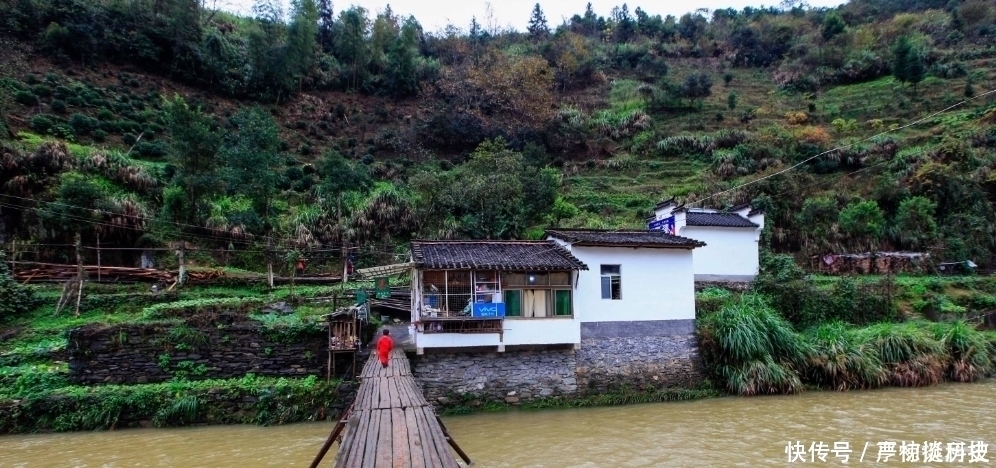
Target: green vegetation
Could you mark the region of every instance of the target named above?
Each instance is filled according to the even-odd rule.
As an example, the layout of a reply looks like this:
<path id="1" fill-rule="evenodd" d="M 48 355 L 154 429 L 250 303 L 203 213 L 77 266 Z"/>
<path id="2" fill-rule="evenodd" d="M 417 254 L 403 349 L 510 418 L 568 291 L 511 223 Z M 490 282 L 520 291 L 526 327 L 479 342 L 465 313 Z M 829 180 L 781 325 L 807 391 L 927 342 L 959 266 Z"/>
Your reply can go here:
<path id="1" fill-rule="evenodd" d="M 0 433 L 91 430 L 136 427 L 144 420 L 157 427 L 178 426 L 202 423 L 228 424 L 232 423 L 281 424 L 315 419 L 334 412 L 328 410 L 337 400 L 338 380 L 328 384 L 312 376 L 304 379 L 262 378 L 250 374 L 240 379 L 188 381 L 175 381 L 161 384 L 107 385 L 90 387 L 68 386 L 58 378 L 51 377 L 26 381 L 23 376 L 12 385 L 0 385 Z"/>
<path id="2" fill-rule="evenodd" d="M 977 93 L 972 87 L 996 77 L 989 66 L 996 8 L 980 0 L 954 5 L 939 1 L 855 0 L 833 10 L 804 7 L 725 9 L 664 18 L 622 5 L 603 18 L 589 9 L 552 28 L 539 5 L 533 6 L 528 32 L 483 27 L 474 20 L 465 31 L 455 26 L 442 33 L 423 32 L 416 19 L 352 8 L 334 12 L 330 1 L 299 0 L 285 16 L 276 2 L 260 1 L 250 17 L 238 17 L 183 0 L 120 2 L 51 1 L 10 2 L 0 30 L 12 44 L 8 75 L 0 81 L 5 126 L 17 135 L 2 145 L 5 235 L 22 243 L 69 243 L 77 231 L 89 247 L 97 241 L 124 247 L 169 247 L 180 241 L 229 253 L 198 258 L 199 265 L 227 265 L 259 273 L 274 260 L 269 250 L 311 252 L 350 244 L 359 266 L 392 261 L 411 237 L 508 238 L 536 236 L 544 226 L 611 228 L 642 226 L 653 203 L 673 195 L 691 203 L 804 161 L 791 172 L 707 199 L 706 204 L 719 208 L 750 200 L 767 212 L 770 250 L 804 257 L 851 250 L 930 250 L 936 260 L 972 260 L 986 267 L 996 246 L 996 213 L 989 174 L 995 161 L 991 103 L 976 100 L 913 127 L 904 124 Z"/>
<path id="3" fill-rule="evenodd" d="M 643 228 L 649 209 L 665 197 L 720 208 L 749 201 L 766 212 L 764 275 L 746 295 L 711 288 L 698 295 L 703 349 L 718 387 L 737 394 L 791 393 L 809 386 L 839 390 L 974 380 L 993 373 L 993 337 L 970 326 L 980 314 L 996 309 L 996 282 L 984 277 L 808 277 L 793 260 L 847 251 L 928 250 L 933 261 L 972 261 L 989 268 L 996 251 L 996 106 L 978 97 L 996 77 L 993 66 L 996 7 L 983 0 L 855 0 L 833 9 L 803 7 L 724 9 L 665 18 L 622 5 L 603 18 L 589 8 L 553 28 L 537 3 L 526 33 L 472 24 L 427 34 L 415 19 L 353 7 L 336 12 L 329 0 L 294 0 L 287 16 L 274 0 L 257 1 L 251 17 L 234 16 L 191 1 L 1 0 L 0 35 L 6 50 L 0 59 L 0 227 L 17 261 L 75 263 L 71 243 L 169 251 L 184 247 L 188 272 L 210 267 L 225 272 L 224 286 L 176 289 L 152 295 L 143 287 L 87 285 L 79 317 L 54 314 L 59 288 L 25 288 L 0 269 L 0 386 L 4 395 L 22 395 L 29 388 L 70 388 L 64 420 L 25 427 L 69 429 L 113 426 L 126 407 L 164 423 L 201 421 L 210 404 L 190 386 L 170 393 L 162 386 L 81 389 L 64 386 L 66 331 L 91 324 L 156 323 L 177 347 L 199 347 L 206 338 L 187 319 L 229 311 L 250 314 L 273 341 L 288 342 L 312 332 L 323 309 L 308 300 L 344 292 L 343 286 L 263 287 L 263 270 L 293 277 L 294 259 L 307 258 L 311 271 L 342 271 L 345 251 L 357 267 L 403 261 L 411 238 L 538 238 L 544 227 Z M 588 398 L 570 405 L 666 400 L 693 395 L 667 391 Z M 198 365 L 162 354 L 160 364 L 182 381 L 204 373 Z M 102 258 L 105 264 L 135 266 L 139 259 L 126 251 Z M 292 314 L 264 313 L 262 305 L 289 301 Z M 178 257 L 166 252 L 155 259 L 159 268 L 177 269 Z M 949 106 L 951 110 L 916 125 L 905 124 Z M 85 399 L 104 390 L 107 405 Z M 93 252 L 85 249 L 83 262 L 95 263 Z"/>
<path id="4" fill-rule="evenodd" d="M 699 333 L 703 356 L 714 380 L 731 393 L 742 395 L 801 392 L 806 386 L 840 391 L 888 386 L 924 386 L 946 381 L 969 382 L 992 376 L 996 371 L 996 343 L 991 332 L 982 332 L 964 320 L 964 315 L 953 321 L 932 322 L 916 317 L 897 322 L 873 322 L 857 305 L 849 314 L 836 316 L 831 313 L 796 323 L 798 329 L 783 318 L 785 302 L 784 297 L 764 293 L 766 287 L 771 288 L 772 278 L 762 278 L 757 292 L 734 295 L 705 291 L 699 294 L 698 303 L 710 304 L 699 321 Z M 990 288 L 990 278 L 947 278 L 943 281 L 929 278 L 901 277 L 895 281 L 897 294 L 902 297 L 950 292 L 973 298 L 964 288 Z M 802 278 L 793 281 L 811 284 L 808 288 L 796 289 L 796 293 L 805 296 L 791 305 L 812 300 L 826 301 L 827 310 L 835 309 L 834 300 L 849 301 L 846 291 L 827 297 L 819 283 L 834 283 L 837 289 L 844 285 L 853 292 L 855 286 L 852 281 L 838 278 Z"/>

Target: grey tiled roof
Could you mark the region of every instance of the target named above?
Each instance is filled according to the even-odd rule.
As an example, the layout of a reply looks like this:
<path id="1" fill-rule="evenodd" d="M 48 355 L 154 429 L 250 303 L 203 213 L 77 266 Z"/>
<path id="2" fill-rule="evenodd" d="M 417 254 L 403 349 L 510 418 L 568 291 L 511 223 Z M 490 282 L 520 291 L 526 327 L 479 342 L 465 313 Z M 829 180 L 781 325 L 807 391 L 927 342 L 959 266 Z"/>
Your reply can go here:
<path id="1" fill-rule="evenodd" d="M 636 230 L 586 230 L 552 229 L 545 232 L 549 236 L 558 238 L 577 246 L 609 246 L 632 247 L 671 248 L 692 248 L 706 246 L 703 242 L 683 237 L 668 234 L 662 231 Z"/>
<path id="2" fill-rule="evenodd" d="M 586 265 L 557 244 L 551 241 L 442 241 L 419 240 L 411 242 L 412 259 L 416 267 L 424 269 L 469 269 L 514 271 L 537 270 L 541 271 L 562 270 L 588 270 Z"/>
<path id="3" fill-rule="evenodd" d="M 718 213 L 697 212 L 689 211 L 686 215 L 686 226 L 706 226 L 723 227 L 746 228 L 759 228 L 757 224 L 735 213 L 724 212 Z"/>

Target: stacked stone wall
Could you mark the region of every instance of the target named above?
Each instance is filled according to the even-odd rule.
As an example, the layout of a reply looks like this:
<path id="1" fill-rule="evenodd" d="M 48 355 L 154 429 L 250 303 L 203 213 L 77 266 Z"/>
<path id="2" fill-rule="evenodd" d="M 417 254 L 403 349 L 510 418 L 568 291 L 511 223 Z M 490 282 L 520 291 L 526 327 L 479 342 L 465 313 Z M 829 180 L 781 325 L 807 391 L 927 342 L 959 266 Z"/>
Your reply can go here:
<path id="1" fill-rule="evenodd" d="M 413 358 L 414 374 L 429 401 L 446 402 L 455 395 L 472 394 L 482 399 L 512 403 L 554 396 L 579 396 L 617 391 L 624 389 L 638 390 L 697 387 L 704 380 L 704 371 L 699 353 L 694 320 L 671 320 L 667 321 L 594 322 L 581 323 L 581 344 L 576 350 L 572 347 L 541 350 L 517 350 L 511 347 L 502 352 L 430 352 Z"/>
<path id="2" fill-rule="evenodd" d="M 501 400 L 511 403 L 538 398 L 575 395 L 577 391 L 576 358 L 573 348 L 542 350 L 507 350 L 501 353 L 491 352 L 430 353 L 414 358 L 414 375 L 428 401 L 444 401 L 454 395 L 471 394 L 487 400 Z"/>
<path id="3" fill-rule="evenodd" d="M 170 338 L 170 325 L 153 324 L 147 325 L 91 326 L 71 331 L 68 336 L 69 376 L 75 382 L 85 384 L 155 383 L 170 380 L 179 372 L 189 379 L 241 377 L 249 373 L 264 376 L 301 377 L 309 375 L 325 376 L 327 359 L 325 331 L 296 337 L 290 342 L 279 342 L 269 339 L 256 323 L 249 322 L 238 324 L 197 327 L 198 339 L 192 343 L 176 342 Z M 337 363 L 337 370 L 347 370 L 352 361 L 343 353 Z"/>

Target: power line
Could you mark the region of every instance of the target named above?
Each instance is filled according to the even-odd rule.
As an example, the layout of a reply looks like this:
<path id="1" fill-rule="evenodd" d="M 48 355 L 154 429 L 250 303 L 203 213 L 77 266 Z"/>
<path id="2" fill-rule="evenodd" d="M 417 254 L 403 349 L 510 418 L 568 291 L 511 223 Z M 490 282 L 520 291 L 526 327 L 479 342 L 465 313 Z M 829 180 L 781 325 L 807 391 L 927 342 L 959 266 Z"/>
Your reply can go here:
<path id="1" fill-rule="evenodd" d="M 966 99 L 948 107 L 922 118 L 897 128 L 884 131 L 867 138 L 817 154 L 808 158 L 785 169 L 776 172 L 736 186 L 732 188 L 715 193 L 707 197 L 689 203 L 690 207 L 708 200 L 759 182 L 788 172 L 809 162 L 819 157 L 853 147 L 859 144 L 921 123 L 962 105 L 994 93 L 996 93 L 996 88 L 968 99 Z"/>
<path id="2" fill-rule="evenodd" d="M 147 229 L 133 226 L 111 224 L 106 222 L 90 219 L 66 213 L 59 213 L 42 207 L 17 205 L 0 201 L 0 207 L 5 207 L 17 210 L 28 210 L 61 216 L 71 220 L 116 229 L 126 229 L 138 232 L 147 232 Z M 0 195 L 0 197 L 10 197 L 22 200 L 59 205 L 86 211 L 94 211 L 127 218 L 145 220 L 151 223 L 161 223 L 182 226 L 188 226 L 198 229 L 207 229 L 207 228 L 180 223 L 176 223 L 147 217 L 123 214 L 109 211 L 86 208 L 67 204 L 7 195 Z M 322 247 L 330 247 L 325 251 L 340 251 L 344 246 L 348 249 L 372 251 L 376 253 L 393 254 L 395 250 L 386 250 L 390 248 L 396 248 L 397 244 L 382 243 L 384 244 L 371 244 L 381 248 L 381 250 L 372 249 L 366 249 L 361 246 L 347 247 L 343 244 L 323 244 Z M 186 236 L 204 240 L 210 240 L 248 245 L 253 245 L 253 241 L 205 234 L 186 233 Z M 296 239 L 291 237 L 270 238 L 276 242 L 297 243 Z M 323 251 L 311 249 L 306 251 L 311 252 Z"/>

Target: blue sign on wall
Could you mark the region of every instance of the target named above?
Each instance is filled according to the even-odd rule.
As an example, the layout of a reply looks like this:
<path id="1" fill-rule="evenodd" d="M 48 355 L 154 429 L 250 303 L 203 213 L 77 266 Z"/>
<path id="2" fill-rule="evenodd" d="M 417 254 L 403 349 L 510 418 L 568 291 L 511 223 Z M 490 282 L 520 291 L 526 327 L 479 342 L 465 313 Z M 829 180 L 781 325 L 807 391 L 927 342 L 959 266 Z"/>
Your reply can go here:
<path id="1" fill-rule="evenodd" d="M 472 317 L 489 318 L 503 318 L 505 315 L 505 303 L 473 303 Z"/>
<path id="2" fill-rule="evenodd" d="M 648 230 L 660 230 L 673 235 L 675 230 L 675 224 L 674 217 L 673 215 L 666 218 L 659 220 L 651 221 L 648 225 Z"/>

